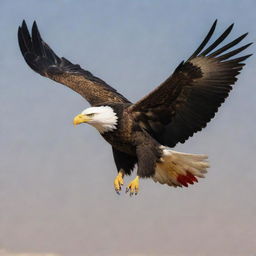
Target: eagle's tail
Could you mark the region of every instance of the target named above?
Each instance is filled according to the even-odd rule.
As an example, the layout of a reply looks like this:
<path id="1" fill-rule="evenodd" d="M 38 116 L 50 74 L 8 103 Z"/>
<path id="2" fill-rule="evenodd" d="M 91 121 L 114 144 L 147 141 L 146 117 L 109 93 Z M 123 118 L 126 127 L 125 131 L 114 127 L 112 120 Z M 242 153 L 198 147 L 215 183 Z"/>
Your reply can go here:
<path id="1" fill-rule="evenodd" d="M 203 178 L 205 173 L 207 173 L 207 168 L 209 167 L 209 163 L 207 161 L 208 155 L 191 154 L 183 153 L 171 150 L 166 147 L 161 146 L 163 151 L 163 154 L 160 162 L 157 163 L 155 170 L 155 175 L 152 177 L 154 181 L 163 184 L 167 184 L 170 186 L 186 186 L 186 187 L 190 184 L 194 184 L 194 182 L 198 182 L 197 177 Z"/>

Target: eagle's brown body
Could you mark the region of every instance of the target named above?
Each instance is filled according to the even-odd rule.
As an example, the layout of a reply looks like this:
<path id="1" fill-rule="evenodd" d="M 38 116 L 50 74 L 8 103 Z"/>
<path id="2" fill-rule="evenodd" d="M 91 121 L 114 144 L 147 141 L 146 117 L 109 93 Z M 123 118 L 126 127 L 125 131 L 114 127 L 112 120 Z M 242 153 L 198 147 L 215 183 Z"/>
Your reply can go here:
<path id="1" fill-rule="evenodd" d="M 133 156 L 136 156 L 136 147 L 135 142 L 137 135 L 138 137 L 140 132 L 141 134 L 141 129 L 138 128 L 140 127 L 136 127 L 136 123 L 133 122 L 133 118 L 131 113 L 128 111 L 128 107 L 132 104 L 120 104 L 116 103 L 118 104 L 104 104 L 110 106 L 111 106 L 117 114 L 118 118 L 117 129 L 111 132 L 109 132 L 102 134 L 102 135 L 106 141 L 112 145 L 115 149 Z M 121 122 L 119 121 L 122 120 Z"/>

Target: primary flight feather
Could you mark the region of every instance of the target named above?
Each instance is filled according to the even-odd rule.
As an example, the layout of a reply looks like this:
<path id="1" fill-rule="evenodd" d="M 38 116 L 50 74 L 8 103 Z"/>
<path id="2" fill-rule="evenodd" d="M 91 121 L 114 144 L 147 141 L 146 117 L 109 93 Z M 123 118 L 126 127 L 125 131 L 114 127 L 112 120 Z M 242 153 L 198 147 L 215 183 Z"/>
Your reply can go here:
<path id="1" fill-rule="evenodd" d="M 189 154 L 173 151 L 168 147 L 174 147 L 178 142 L 183 143 L 195 133 L 203 129 L 214 116 L 220 106 L 224 102 L 244 65 L 243 61 L 252 55 L 235 56 L 251 45 L 251 43 L 238 47 L 236 46 L 246 37 L 247 33 L 223 46 L 216 49 L 228 36 L 233 28 L 233 24 L 226 29 L 214 42 L 207 47 L 209 41 L 214 33 L 217 21 L 214 22 L 210 30 L 201 44 L 187 61 L 181 63 L 170 77 L 154 90 L 138 102 L 133 104 L 105 82 L 79 66 L 72 63 L 63 57 L 59 58 L 47 44 L 41 38 L 36 22 L 33 23 L 31 35 L 24 20 L 18 30 L 18 38 L 20 49 L 25 60 L 32 69 L 41 75 L 67 86 L 78 93 L 93 106 L 84 110 L 74 118 L 74 124 L 87 123 L 95 127 L 112 147 L 114 159 L 117 168 L 118 174 L 114 181 L 114 188 L 119 193 L 123 184 L 123 175 L 130 175 L 137 163 L 137 177 L 127 186 L 126 191 L 137 195 L 139 188 L 139 178 L 151 177 L 155 182 L 176 187 L 187 186 L 196 182 L 198 177 L 203 177 L 209 166 L 206 155 Z"/>

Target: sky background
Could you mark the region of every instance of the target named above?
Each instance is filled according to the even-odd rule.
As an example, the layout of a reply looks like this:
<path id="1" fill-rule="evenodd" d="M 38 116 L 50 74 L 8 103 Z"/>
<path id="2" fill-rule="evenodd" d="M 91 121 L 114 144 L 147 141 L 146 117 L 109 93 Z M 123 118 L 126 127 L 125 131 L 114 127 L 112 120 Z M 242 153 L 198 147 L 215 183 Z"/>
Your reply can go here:
<path id="1" fill-rule="evenodd" d="M 0 0 L 0 74 L 0 104 L 0 256 L 186 256 L 256 256 L 256 175 L 255 164 L 256 142 L 255 132 L 256 124 L 256 111 L 255 56 L 248 59 L 235 88 L 212 122 L 202 131 L 182 145 L 178 145 L 175 150 L 193 153 L 205 153 L 209 155 L 211 166 L 206 178 L 190 188 L 177 189 L 157 184 L 150 180 L 142 181 L 139 196 L 131 198 L 124 194 L 117 196 L 113 189 L 113 180 L 116 174 L 110 146 L 105 142 L 94 128 L 84 124 L 74 129 L 72 118 L 88 106 L 80 95 L 33 72 L 25 63 L 20 53 L 17 42 L 17 28 L 25 18 L 29 26 L 36 20 L 44 40 L 52 47 L 59 56 L 63 56 L 89 70 L 117 89 L 132 101 L 138 100 L 168 77 L 179 63 L 190 56 L 200 43 L 215 19 L 219 19 L 215 38 L 229 25 L 235 21 L 235 26 L 229 38 L 231 40 L 249 31 L 245 44 L 256 40 L 256 1 L 250 0 L 241 1 L 237 0 L 194 1 L 148 0 L 43 0 Z M 251 46 L 245 53 L 255 53 L 255 46 Z M 126 185 L 133 177 L 129 177 L 125 181 Z"/>

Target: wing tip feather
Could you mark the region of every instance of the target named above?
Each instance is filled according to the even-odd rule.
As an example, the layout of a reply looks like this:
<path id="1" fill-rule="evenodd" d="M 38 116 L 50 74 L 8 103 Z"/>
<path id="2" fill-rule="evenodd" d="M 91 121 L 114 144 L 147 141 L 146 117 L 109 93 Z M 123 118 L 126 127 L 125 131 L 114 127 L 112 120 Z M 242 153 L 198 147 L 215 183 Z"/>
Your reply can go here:
<path id="1" fill-rule="evenodd" d="M 209 31 L 199 46 L 193 53 L 189 58 L 188 60 L 190 60 L 196 57 L 203 49 L 209 41 L 211 38 L 216 28 L 217 22 L 218 21 L 216 18 L 215 20 L 211 27 Z"/>

